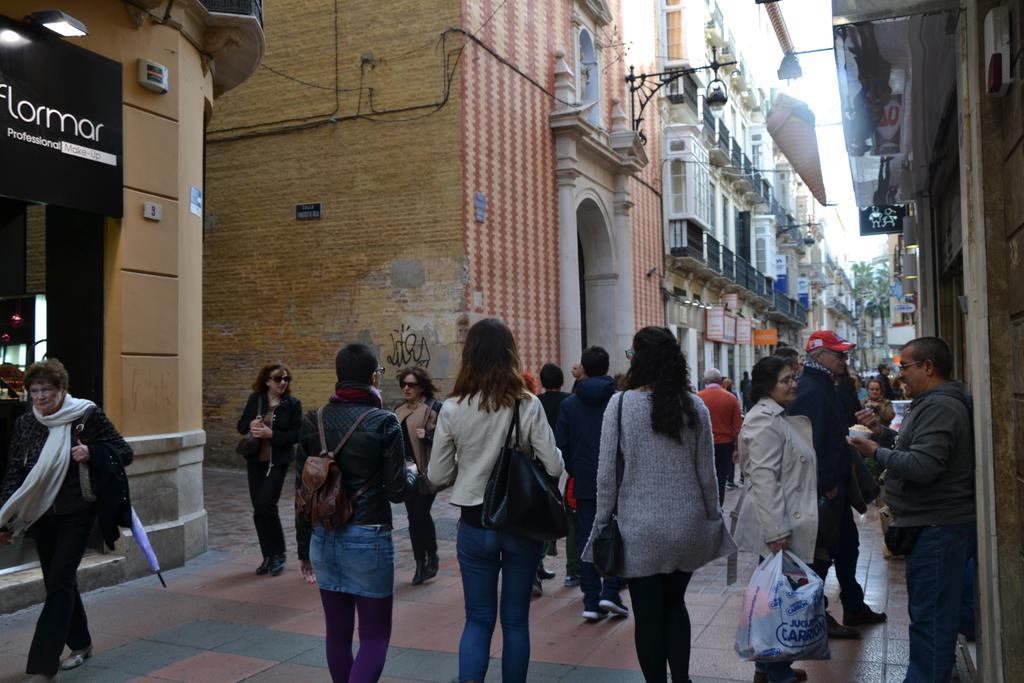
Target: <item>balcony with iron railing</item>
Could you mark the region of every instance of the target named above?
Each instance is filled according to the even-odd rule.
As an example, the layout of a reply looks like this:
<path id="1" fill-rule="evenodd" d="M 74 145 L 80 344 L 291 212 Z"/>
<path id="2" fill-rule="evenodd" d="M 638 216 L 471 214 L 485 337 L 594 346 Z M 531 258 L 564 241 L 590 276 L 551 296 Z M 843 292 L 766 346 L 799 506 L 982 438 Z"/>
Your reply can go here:
<path id="1" fill-rule="evenodd" d="M 709 233 L 705 234 L 705 261 L 709 269 L 716 273 L 722 273 L 721 258 L 721 245 L 719 241 Z"/>
<path id="2" fill-rule="evenodd" d="M 736 282 L 735 260 L 736 258 L 734 253 L 722 244 L 720 251 L 721 253 L 721 272 L 723 276 L 734 282 Z"/>
<path id="3" fill-rule="evenodd" d="M 199 19 L 230 38 L 215 50 L 216 56 L 207 55 L 212 61 L 213 90 L 218 96 L 238 86 L 247 79 L 258 69 L 266 49 L 266 37 L 264 31 L 263 0 L 199 0 L 210 16 Z M 170 1 L 167 12 L 175 4 Z M 151 6 L 157 3 L 142 3 Z"/>
<path id="4" fill-rule="evenodd" d="M 737 169 L 737 174 L 735 187 L 736 191 L 743 193 L 756 193 L 756 187 L 754 179 L 753 165 L 748 156 L 739 149 L 737 144 L 737 149 L 734 150 L 734 157 L 733 164 Z"/>
<path id="5" fill-rule="evenodd" d="M 697 224 L 691 221 L 683 219 L 674 219 L 669 221 L 669 249 L 672 256 L 678 258 L 688 258 L 704 264 L 704 239 L 705 231 Z"/>
<path id="6" fill-rule="evenodd" d="M 718 121 L 717 137 L 715 143 L 709 151 L 709 155 L 711 162 L 717 165 L 726 165 L 730 163 L 731 147 L 731 135 L 723 120 Z"/>
<path id="7" fill-rule="evenodd" d="M 668 84 L 665 88 L 666 96 L 672 104 L 685 104 L 689 106 L 694 117 L 696 117 L 699 107 L 699 101 L 698 86 L 690 74 L 683 74 L 675 80 Z"/>
<path id="8" fill-rule="evenodd" d="M 767 278 L 750 263 L 723 245 L 712 235 L 695 222 L 684 219 L 673 219 L 669 221 L 668 245 L 670 254 L 682 269 L 699 273 L 703 277 L 716 277 L 720 276 L 759 297 L 771 301 L 770 288 Z"/>
<path id="9" fill-rule="evenodd" d="M 717 121 L 711 109 L 705 101 L 702 112 L 702 123 L 703 121 L 702 131 L 707 141 L 713 145 L 716 139 L 717 131 L 716 125 Z"/>
<path id="10" fill-rule="evenodd" d="M 808 323 L 808 309 L 799 302 L 794 300 L 793 303 L 793 318 L 802 324 L 801 327 L 806 327 Z"/>
<path id="11" fill-rule="evenodd" d="M 773 289 L 771 293 L 771 306 L 768 312 L 768 316 L 788 323 L 792 325 L 797 325 L 801 327 L 806 327 L 808 318 L 807 309 L 796 300 L 790 298 L 780 291 Z"/>
<path id="12" fill-rule="evenodd" d="M 201 4 L 211 13 L 217 13 L 234 14 L 252 16 L 257 19 L 261 27 L 263 26 L 263 0 L 201 0 Z"/>
<path id="13" fill-rule="evenodd" d="M 742 170 L 742 161 L 743 153 L 739 141 L 734 137 L 731 142 L 730 159 L 730 165 L 737 170 Z"/>

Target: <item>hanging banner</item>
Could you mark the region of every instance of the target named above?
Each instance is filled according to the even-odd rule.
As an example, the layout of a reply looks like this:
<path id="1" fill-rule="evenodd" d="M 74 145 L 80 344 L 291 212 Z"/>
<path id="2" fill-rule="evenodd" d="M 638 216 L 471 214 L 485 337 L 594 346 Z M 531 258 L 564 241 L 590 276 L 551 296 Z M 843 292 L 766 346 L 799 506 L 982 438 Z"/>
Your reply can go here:
<path id="1" fill-rule="evenodd" d="M 774 346 L 778 344 L 778 333 L 777 329 L 772 328 L 770 329 L 757 329 L 753 330 L 753 344 L 756 346 Z"/>
<path id="2" fill-rule="evenodd" d="M 751 318 L 737 318 L 736 333 L 736 344 L 749 345 L 752 343 L 752 333 Z"/>
<path id="3" fill-rule="evenodd" d="M 788 295 L 788 263 L 785 255 L 776 255 L 775 260 L 775 279 L 774 288 L 775 290 Z"/>
<path id="4" fill-rule="evenodd" d="M 705 339 L 712 341 L 724 341 L 725 327 L 725 309 L 721 306 L 712 306 L 712 308 L 706 310 L 706 324 Z"/>
<path id="5" fill-rule="evenodd" d="M 734 344 L 736 343 L 737 333 L 737 317 L 730 315 L 726 315 L 724 322 L 724 328 L 723 341 L 727 343 Z"/>
<path id="6" fill-rule="evenodd" d="M 809 282 L 809 278 L 802 276 L 797 279 L 797 291 L 800 304 L 806 308 L 809 307 L 809 295 L 810 289 Z"/>
<path id="7" fill-rule="evenodd" d="M 0 194 L 17 199 L 66 207 L 117 218 L 123 215 L 122 94 L 122 64 L 62 40 L 48 31 L 32 29 L 23 24 L 0 16 L 0 156 L 4 172 L 0 173 Z"/>
<path id="8" fill-rule="evenodd" d="M 738 311 L 740 307 L 739 302 L 739 293 L 726 293 L 723 297 L 723 301 L 728 310 L 733 311 Z"/>

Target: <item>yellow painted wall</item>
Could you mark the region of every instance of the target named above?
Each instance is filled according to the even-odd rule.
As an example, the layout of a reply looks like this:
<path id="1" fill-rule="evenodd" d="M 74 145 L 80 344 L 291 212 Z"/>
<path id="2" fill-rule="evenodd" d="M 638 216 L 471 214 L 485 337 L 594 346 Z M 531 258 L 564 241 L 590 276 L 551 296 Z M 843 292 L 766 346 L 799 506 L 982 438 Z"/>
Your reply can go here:
<path id="1" fill-rule="evenodd" d="M 99 0 L 83 0 L 66 9 L 88 26 L 89 35 L 70 42 L 123 63 L 125 212 L 122 220 L 107 220 L 104 408 L 126 436 L 201 429 L 200 389 L 201 375 L 201 218 L 179 209 L 178 198 L 187 195 L 189 185 L 202 186 L 203 116 L 212 98 L 212 75 L 203 71 L 198 51 L 176 28 L 145 23 L 137 29 L 122 3 Z M 160 95 L 136 84 L 137 60 L 144 57 L 170 68 L 170 92 Z M 46 3 L 9 0 L 0 9 L 3 14 L 17 18 L 52 6 Z M 163 219 L 159 224 L 142 219 L 142 202 L 156 201 L 163 205 Z M 30 263 L 40 263 L 44 252 L 37 248 L 29 255 Z"/>

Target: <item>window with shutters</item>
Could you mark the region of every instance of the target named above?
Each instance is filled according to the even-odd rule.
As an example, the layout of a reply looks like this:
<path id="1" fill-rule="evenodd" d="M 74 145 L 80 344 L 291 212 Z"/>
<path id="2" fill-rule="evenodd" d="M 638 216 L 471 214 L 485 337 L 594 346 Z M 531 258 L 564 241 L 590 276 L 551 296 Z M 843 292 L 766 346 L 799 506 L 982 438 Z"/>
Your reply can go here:
<path id="1" fill-rule="evenodd" d="M 683 0 L 663 0 L 664 43 L 665 47 L 664 57 L 666 62 L 676 62 L 684 60 L 684 52 L 683 29 L 684 25 L 683 14 Z"/>
<path id="2" fill-rule="evenodd" d="M 756 238 L 756 252 L 755 267 L 762 273 L 768 273 L 767 260 L 767 239 L 763 237 Z"/>

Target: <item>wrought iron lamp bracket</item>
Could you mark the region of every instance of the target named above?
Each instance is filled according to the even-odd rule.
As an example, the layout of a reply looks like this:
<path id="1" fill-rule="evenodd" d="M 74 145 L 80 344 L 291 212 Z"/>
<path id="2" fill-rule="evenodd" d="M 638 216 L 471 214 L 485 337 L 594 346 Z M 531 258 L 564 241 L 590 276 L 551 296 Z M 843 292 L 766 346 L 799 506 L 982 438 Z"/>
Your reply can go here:
<path id="1" fill-rule="evenodd" d="M 718 80 L 718 72 L 721 67 L 735 65 L 737 61 L 721 63 L 717 62 L 717 50 L 713 50 L 713 57 L 710 63 L 703 66 L 668 70 L 649 74 L 645 73 L 635 74 L 635 69 L 632 65 L 625 79 L 629 86 L 630 94 L 630 115 L 634 131 L 640 131 L 644 110 L 660 89 L 676 81 L 685 76 L 703 71 L 710 70 L 714 72 L 714 80 Z M 646 140 L 641 131 L 641 139 L 646 145 Z"/>

